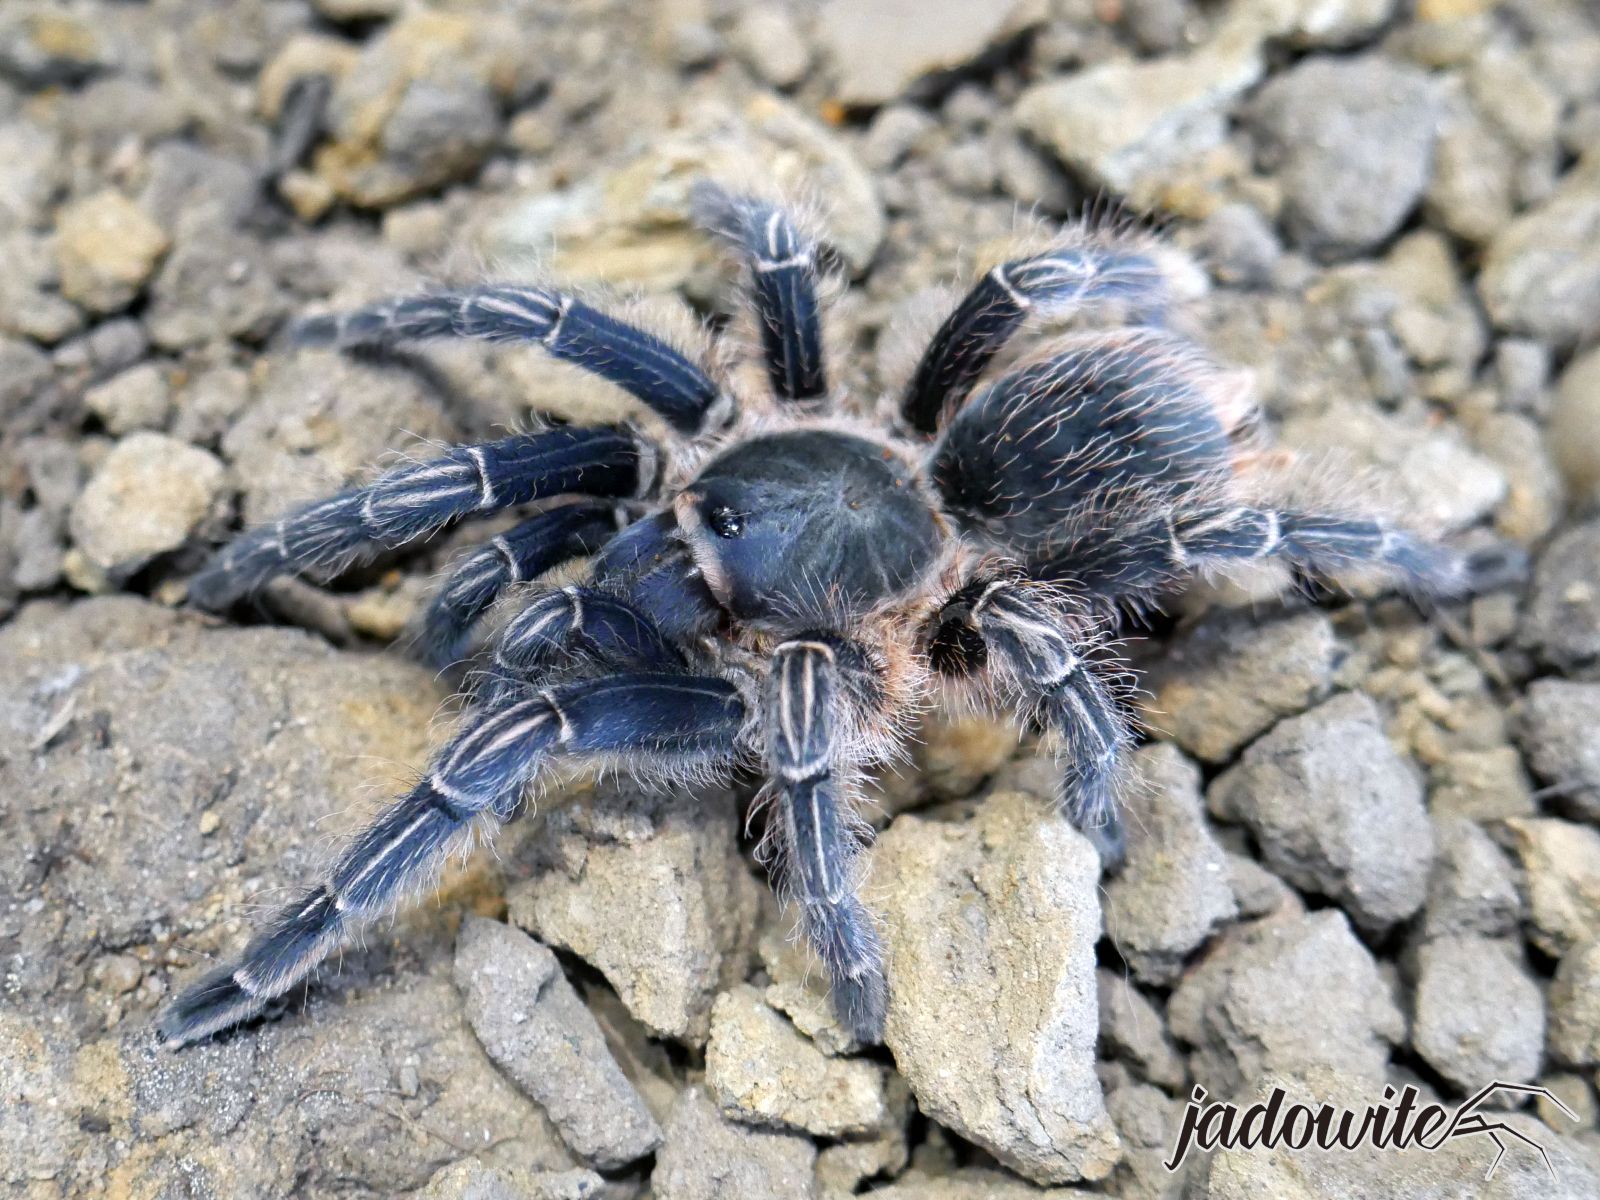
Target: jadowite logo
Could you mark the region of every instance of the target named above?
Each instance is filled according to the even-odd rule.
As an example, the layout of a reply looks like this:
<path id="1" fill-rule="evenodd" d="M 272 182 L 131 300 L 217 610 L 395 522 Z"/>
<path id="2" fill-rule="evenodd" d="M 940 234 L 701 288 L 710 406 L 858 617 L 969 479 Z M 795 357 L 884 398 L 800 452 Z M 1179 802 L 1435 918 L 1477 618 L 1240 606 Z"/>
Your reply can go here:
<path id="1" fill-rule="evenodd" d="M 1567 1118 L 1577 1121 L 1577 1114 L 1545 1087 L 1492 1081 L 1452 1110 L 1434 1102 L 1419 1104 L 1419 1089 L 1408 1085 L 1398 1091 L 1386 1085 L 1381 1103 L 1358 1110 L 1323 1103 L 1314 1107 L 1298 1102 L 1288 1103 L 1285 1088 L 1275 1086 L 1265 1099 L 1242 1109 L 1230 1102 L 1206 1102 L 1207 1091 L 1198 1085 L 1193 1089 L 1172 1155 L 1163 1165 L 1174 1173 L 1194 1148 L 1242 1150 L 1316 1147 L 1354 1151 L 1364 1146 L 1378 1149 L 1403 1150 L 1414 1147 L 1433 1152 L 1456 1138 L 1486 1136 L 1498 1148 L 1484 1178 L 1491 1178 L 1507 1152 L 1507 1137 L 1523 1143 L 1541 1156 L 1553 1179 L 1555 1172 L 1545 1148 L 1503 1120 L 1492 1120 L 1477 1110 L 1492 1096 L 1501 1092 L 1541 1097 L 1553 1103 Z"/>

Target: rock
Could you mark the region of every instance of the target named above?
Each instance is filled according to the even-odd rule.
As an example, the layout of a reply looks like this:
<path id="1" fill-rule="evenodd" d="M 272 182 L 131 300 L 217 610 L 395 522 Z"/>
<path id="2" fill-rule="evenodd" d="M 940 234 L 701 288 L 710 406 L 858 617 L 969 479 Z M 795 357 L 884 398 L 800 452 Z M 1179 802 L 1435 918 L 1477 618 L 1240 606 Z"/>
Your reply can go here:
<path id="1" fill-rule="evenodd" d="M 52 346 L 79 331 L 84 323 L 83 313 L 58 293 L 59 273 L 54 236 L 28 233 L 18 220 L 14 232 L 0 236 L 0 251 L 9 267 L 0 280 L 0 332 L 17 335 Z M 3 191 L 0 191 L 0 205 L 4 204 Z M 0 156 L 5 148 L 0 144 Z"/>
<path id="2" fill-rule="evenodd" d="M 1240 917 L 1253 918 L 1274 914 L 1287 907 L 1304 910 L 1297 893 L 1287 884 L 1252 858 L 1242 854 L 1230 853 L 1228 857 L 1230 886 L 1234 894 Z"/>
<path id="3" fill-rule="evenodd" d="M 1255 0 L 1254 7 L 1260 10 L 1261 19 L 1275 35 L 1302 49 L 1342 48 L 1359 43 L 1381 30 L 1390 20 L 1396 8 L 1396 0 Z"/>
<path id="4" fill-rule="evenodd" d="M 230 338 L 253 342 L 263 341 L 288 312 L 288 298 L 280 288 L 264 246 L 254 238 L 240 235 L 207 208 L 181 217 L 172 250 L 152 284 L 146 322 L 155 343 L 175 352 Z"/>
<path id="5" fill-rule="evenodd" d="M 142 363 L 88 390 L 84 398 L 86 405 L 100 417 L 108 432 L 120 436 L 137 429 L 161 429 L 171 415 L 172 401 L 166 373 L 155 363 Z"/>
<path id="6" fill-rule="evenodd" d="M 581 1169 L 557 1172 L 513 1172 L 490 1167 L 477 1158 L 461 1160 L 442 1169 L 430 1179 L 426 1187 L 414 1194 L 416 1200 L 597 1200 L 606 1194 L 606 1180 L 593 1172 Z"/>
<path id="7" fill-rule="evenodd" d="M 1238 286 L 1261 286 L 1270 282 L 1272 271 L 1282 254 L 1282 247 L 1270 222 L 1255 208 L 1245 203 L 1233 203 L 1222 206 L 1205 218 L 1197 230 L 1198 246 L 1202 260 L 1218 281 Z"/>
<path id="8" fill-rule="evenodd" d="M 1554 795 L 1564 808 L 1589 821 L 1600 821 L 1600 745 L 1594 734 L 1600 727 L 1600 683 L 1582 683 L 1550 678 L 1533 681 L 1529 686 L 1522 713 L 1521 740 L 1533 771 L 1554 790 Z"/>
<path id="9" fill-rule="evenodd" d="M 885 104 L 899 96 L 928 74 L 956 69 L 981 55 L 987 47 L 1016 35 L 1044 18 L 1043 5 L 1033 0 L 1005 0 L 989 5 L 973 5 L 954 0 L 827 0 L 818 12 L 816 34 L 832 67 L 834 97 L 844 105 L 865 106 Z"/>
<path id="10" fill-rule="evenodd" d="M 111 65 L 113 52 L 104 37 L 104 31 L 83 11 L 74 12 L 56 4 L 29 3 L 10 5 L 0 22 L 0 76 L 32 89 L 78 84 Z"/>
<path id="11" fill-rule="evenodd" d="M 1195 1047 L 1190 1071 L 1214 1096 L 1234 1095 L 1240 1087 L 1273 1072 L 1300 1074 L 1319 1068 L 1334 1068 L 1372 1080 L 1382 1080 L 1391 1045 L 1401 1040 L 1406 1025 L 1369 951 L 1358 941 L 1341 911 L 1327 911 L 1269 919 L 1231 932 L 1179 985 L 1168 1002 L 1168 1024 L 1175 1037 Z"/>
<path id="12" fill-rule="evenodd" d="M 1548 441 L 1555 459 L 1569 488 L 1580 498 L 1600 497 L 1600 447 L 1592 432 L 1600 426 L 1600 346 L 1574 358 L 1561 375 L 1549 416 Z"/>
<path id="13" fill-rule="evenodd" d="M 51 364 L 48 356 L 28 342 L 0 336 L 0 414 L 9 415 L 18 410 L 49 382 L 52 374 Z"/>
<path id="14" fill-rule="evenodd" d="M 143 210 L 117 192 L 108 189 L 64 207 L 57 217 L 57 253 L 62 293 L 95 313 L 111 313 L 127 307 L 141 292 L 170 244 L 167 234 Z"/>
<path id="15" fill-rule="evenodd" d="M 603 1170 L 618 1169 L 646 1155 L 662 1142 L 662 1132 L 612 1057 L 600 1027 L 566 979 L 553 953 L 527 936 L 498 922 L 472 916 L 463 923 L 456 952 L 455 975 L 470 1026 L 488 1054 L 548 1115 L 569 1147 L 588 1163 Z"/>
<path id="16" fill-rule="evenodd" d="M 1093 946 L 1101 931 L 1096 892 L 1097 858 L 1088 841 L 1045 805 L 1019 792 L 988 796 L 969 823 L 942 824 L 903 814 L 891 825 L 876 848 L 873 879 L 883 895 L 889 986 L 886 1041 L 924 1113 L 986 1149 L 1006 1165 L 1039 1183 L 1106 1177 L 1120 1155 L 1093 1070 L 1097 1031 Z"/>
<path id="17" fill-rule="evenodd" d="M 827 216 L 822 232 L 854 275 L 866 270 L 884 237 L 885 217 L 874 179 L 857 161 L 848 143 L 789 101 L 769 93 L 757 93 L 737 110 L 718 103 L 700 103 L 676 115 L 672 131 L 651 141 L 642 153 L 615 171 L 558 193 L 540 192 L 514 203 L 486 231 L 481 250 L 497 261 L 546 260 L 562 276 L 662 291 L 687 286 L 702 296 L 715 292 L 723 264 L 719 249 L 691 223 L 689 195 L 695 182 L 707 178 L 735 182 L 758 178 L 764 187 L 791 194 L 827 196 Z"/>
<path id="18" fill-rule="evenodd" d="M 125 577 L 156 556 L 182 546 L 207 518 L 216 515 L 216 508 L 223 495 L 224 467 L 212 454 L 159 434 L 140 431 L 120 440 L 95 471 L 71 511 L 70 528 L 75 545 L 93 568 L 112 577 Z"/>
<path id="19" fill-rule="evenodd" d="M 1512 864 L 1484 829 L 1474 821 L 1452 816 L 1434 816 L 1436 851 L 1421 928 L 1424 938 L 1456 936 L 1506 937 L 1516 932 L 1523 910 Z"/>
<path id="20" fill-rule="evenodd" d="M 724 1113 L 747 1123 L 769 1125 L 834 1138 L 873 1131 L 887 1122 L 884 1068 L 867 1061 L 827 1057 L 772 1008 L 754 987 L 741 985 L 719 997 L 713 1010 L 710 1039 L 706 1051 L 706 1083 Z"/>
<path id="21" fill-rule="evenodd" d="M 799 83 L 809 68 L 811 60 L 810 47 L 787 7 L 776 3 L 758 3 L 740 12 L 730 33 L 731 44 L 759 78 L 776 87 L 787 88 Z"/>
<path id="22" fill-rule="evenodd" d="M 1387 413 L 1367 404 L 1337 403 L 1316 414 L 1294 417 L 1283 424 L 1282 443 L 1309 455 L 1342 452 L 1356 469 L 1369 468 L 1381 479 L 1388 506 L 1410 526 L 1430 535 L 1465 529 L 1493 512 L 1508 493 L 1506 475 L 1489 458 L 1468 446 L 1456 426 L 1440 427 L 1426 420 Z"/>
<path id="23" fill-rule="evenodd" d="M 1528 939 L 1546 953 L 1560 958 L 1590 939 L 1600 924 L 1600 833 L 1590 827 L 1552 818 L 1525 818 L 1505 822 L 1515 837 L 1515 847 L 1525 871 L 1531 926 Z"/>
<path id="24" fill-rule="evenodd" d="M 1388 742 L 1377 707 L 1362 693 L 1336 696 L 1302 716 L 1287 719 L 1246 750 L 1239 764 L 1217 779 L 1207 795 L 1213 816 L 1244 823 L 1260 843 L 1267 867 L 1298 887 L 1336 899 L 1360 925 L 1380 929 L 1412 915 L 1423 903 L 1434 846 L 1419 778 L 1413 766 Z"/>
<path id="25" fill-rule="evenodd" d="M 1543 203 L 1525 212 L 1500 229 L 1487 249 L 1477 287 L 1494 325 L 1505 331 L 1537 337 L 1563 349 L 1590 341 L 1600 330 L 1600 187 L 1600 157 L 1573 170 Z"/>
<path id="26" fill-rule="evenodd" d="M 1550 534 L 1565 514 L 1566 498 L 1561 475 L 1554 462 L 1545 432 L 1535 421 L 1520 413 L 1498 412 L 1489 415 L 1472 430 L 1474 443 L 1501 471 L 1507 483 L 1506 496 L 1495 512 L 1495 530 L 1502 536 L 1521 545 L 1539 544 Z"/>
<path id="27" fill-rule="evenodd" d="M 1281 718 L 1303 711 L 1331 689 L 1334 670 L 1343 655 L 1325 613 L 1310 611 L 1266 623 L 1249 614 L 1213 615 L 1177 637 L 1152 669 L 1148 683 L 1153 695 L 1145 717 L 1152 727 L 1172 737 L 1186 751 L 1207 762 L 1223 762 Z"/>
<path id="28" fill-rule="evenodd" d="M 786 1014 L 797 1029 L 827 1055 L 853 1054 L 860 1046 L 854 1035 L 840 1023 L 831 1003 L 830 982 L 818 965 L 815 953 L 795 931 L 792 916 L 780 916 L 775 924 L 770 922 L 760 939 L 759 952 L 770 982 L 763 996 L 767 1003 Z"/>
<path id="29" fill-rule="evenodd" d="M 1577 1067 L 1593 1067 L 1600 1063 L 1600 940 L 1592 939 L 1568 952 L 1560 961 L 1549 994 L 1549 1045 L 1552 1057 L 1567 1065 Z"/>
<path id="30" fill-rule="evenodd" d="M 1186 1077 L 1186 1068 L 1167 1034 L 1162 1016 L 1153 1003 L 1130 980 L 1103 968 L 1097 974 L 1097 992 L 1100 1016 L 1101 1047 L 1129 1063 L 1138 1074 L 1152 1083 L 1170 1089 L 1180 1088 Z"/>
<path id="31" fill-rule="evenodd" d="M 868 1194 L 882 1200 L 1072 1200 L 1085 1194 L 1078 1188 L 1037 1188 L 1003 1172 L 991 1169 L 966 1169 L 947 1174 L 930 1175 L 922 1170 L 914 1169 L 885 1187 L 875 1188 Z"/>
<path id="32" fill-rule="evenodd" d="M 1518 637 L 1545 661 L 1567 674 L 1589 671 L 1600 657 L 1600 582 L 1600 521 L 1592 520 L 1559 533 L 1543 550 L 1536 565 L 1531 593 Z"/>
<path id="33" fill-rule="evenodd" d="M 1483 822 L 1532 815 L 1536 809 L 1531 787 L 1517 750 L 1509 744 L 1476 751 L 1466 750 L 1451 754 L 1433 768 L 1432 787 L 1428 801 L 1430 812 L 1437 817 L 1457 817 Z"/>
<path id="34" fill-rule="evenodd" d="M 1521 1113 L 1493 1113 L 1488 1119 L 1505 1120 L 1514 1136 L 1502 1138 L 1508 1148 L 1488 1184 L 1483 1177 L 1499 1151 L 1486 1137 L 1456 1137 L 1432 1151 L 1398 1152 L 1366 1143 L 1359 1149 L 1278 1146 L 1220 1149 L 1197 1166 L 1197 1184 L 1188 1194 L 1196 1200 L 1250 1200 L 1265 1196 L 1310 1200 L 1324 1197 L 1405 1196 L 1412 1200 L 1445 1200 L 1488 1195 L 1509 1200 L 1579 1200 L 1600 1190 L 1600 1167 L 1591 1148 Z M 1241 1105 L 1266 1101 L 1273 1088 L 1285 1089 L 1288 1103 L 1298 1102 L 1314 1107 L 1323 1102 L 1360 1114 L 1383 1100 L 1370 1079 L 1334 1072 L 1319 1072 L 1310 1077 L 1263 1077 L 1249 1095 L 1238 1098 Z M 1548 1153 L 1548 1170 L 1545 1158 L 1518 1138 L 1525 1138 Z M 1434 1101 L 1425 1092 L 1417 1105 Z M 1454 1105 L 1440 1100 L 1447 1115 Z"/>
<path id="35" fill-rule="evenodd" d="M 1345 255 L 1375 246 L 1397 230 L 1421 197 L 1428 180 L 1435 135 L 1437 95 L 1428 77 L 1417 69 L 1373 54 L 1347 59 L 1308 57 L 1268 82 L 1251 103 L 1251 124 L 1257 135 L 1264 165 L 1276 172 L 1284 188 L 1286 226 L 1291 236 L 1306 249 Z"/>
<path id="36" fill-rule="evenodd" d="M 1224 141 L 1231 104 L 1262 77 L 1263 65 L 1256 44 L 1211 44 L 1187 55 L 1144 61 L 1115 61 L 1099 64 L 1066 78 L 1034 84 L 1017 101 L 1014 117 L 1021 128 L 1056 154 L 1060 161 L 1090 184 L 1124 193 L 1141 194 L 1140 189 L 1154 187 L 1180 163 L 1192 160 Z"/>
<path id="37" fill-rule="evenodd" d="M 887 1099 L 891 1117 L 884 1127 L 870 1134 L 840 1141 L 826 1147 L 819 1151 L 816 1168 L 816 1184 L 823 1195 L 854 1195 L 863 1181 L 876 1177 L 896 1175 L 904 1169 L 909 1159 L 908 1125 L 915 1111 L 908 1086 L 899 1076 L 890 1072 L 888 1076 Z"/>
<path id="38" fill-rule="evenodd" d="M 1545 1013 L 1542 992 L 1523 964 L 1517 944 L 1474 936 L 1449 936 L 1432 939 L 1419 949 L 1412 1042 L 1416 1050 L 1432 1067 L 1463 1092 L 1470 1093 L 1490 1080 L 1521 1084 L 1533 1080 L 1539 1071 L 1545 1039 Z"/>
<path id="39" fill-rule="evenodd" d="M 1449 85 L 1442 108 L 1432 174 L 1427 186 L 1425 210 L 1435 223 L 1454 235 L 1475 244 L 1486 244 L 1511 221 L 1516 207 L 1515 180 L 1517 156 L 1467 99 Z"/>
<path id="40" fill-rule="evenodd" d="M 780 1200 L 810 1200 L 814 1199 L 813 1170 L 817 1155 L 816 1147 L 804 1137 L 755 1129 L 724 1119 L 704 1089 L 692 1086 L 681 1093 L 666 1122 L 664 1136 L 651 1177 L 652 1194 L 660 1200 L 741 1200 L 757 1196 Z"/>
<path id="41" fill-rule="evenodd" d="M 1177 979 L 1187 958 L 1219 927 L 1237 916 L 1226 856 L 1205 819 L 1198 768 L 1170 744 L 1159 744 L 1140 750 L 1133 759 L 1140 785 L 1124 800 L 1122 819 L 1128 836 L 1125 866 L 1107 883 L 1103 917 L 1106 934 L 1138 979 L 1151 984 L 1170 984 Z"/>
<path id="42" fill-rule="evenodd" d="M 734 797 L 724 790 L 652 792 L 630 787 L 603 787 L 547 815 L 525 848 L 526 878 L 507 898 L 512 922 L 581 957 L 601 971 L 636 1018 L 656 1035 L 702 1044 L 708 1033 L 712 1003 L 719 991 L 743 978 L 753 945 L 761 887 L 750 875 L 738 850 L 740 819 Z"/>

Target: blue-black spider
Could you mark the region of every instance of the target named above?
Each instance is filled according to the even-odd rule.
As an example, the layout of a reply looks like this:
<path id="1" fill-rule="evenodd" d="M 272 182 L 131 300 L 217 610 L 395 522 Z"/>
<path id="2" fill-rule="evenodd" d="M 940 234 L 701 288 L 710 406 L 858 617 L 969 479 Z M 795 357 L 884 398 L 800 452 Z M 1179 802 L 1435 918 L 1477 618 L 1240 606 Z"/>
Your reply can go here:
<path id="1" fill-rule="evenodd" d="M 459 727 L 416 784 L 343 849 L 324 879 L 272 918 L 235 961 L 210 972 L 163 1012 L 158 1029 L 170 1045 L 192 1042 L 250 1017 L 297 984 L 355 929 L 428 882 L 452 846 L 513 816 L 526 790 L 559 759 L 616 763 L 645 777 L 700 777 L 755 763 L 768 773 L 768 836 L 781 889 L 829 974 L 840 1019 L 865 1042 L 881 1037 L 887 991 L 874 921 L 858 897 L 863 836 L 853 803 L 861 773 L 905 742 L 909 716 L 939 698 L 1023 710 L 1062 744 L 1064 810 L 1116 854 L 1115 798 L 1131 728 L 1101 628 L 1125 606 L 1154 600 L 1192 572 L 1272 557 L 1311 575 L 1366 565 L 1421 593 L 1458 594 L 1475 582 L 1472 561 L 1374 517 L 1273 503 L 1253 482 L 1245 435 L 1252 413 L 1236 374 L 1218 370 L 1167 322 L 1191 267 L 1150 236 L 1083 225 L 987 272 L 938 327 L 907 384 L 875 412 L 851 409 L 825 363 L 818 243 L 782 206 L 703 184 L 695 193 L 698 217 L 740 257 L 765 385 L 747 388 L 697 355 L 548 286 L 495 286 L 426 294 L 299 324 L 298 342 L 368 350 L 428 337 L 533 344 L 628 391 L 643 407 L 634 426 L 547 428 L 413 462 L 237 538 L 190 585 L 196 603 L 222 610 L 281 573 L 335 574 L 373 551 L 410 542 L 459 520 L 532 504 L 532 514 L 463 560 L 432 600 L 421 644 L 436 663 L 459 660 L 481 618 L 506 588 L 534 581 L 488 650 Z M 541 577 L 588 557 L 587 583 L 541 588 Z"/>

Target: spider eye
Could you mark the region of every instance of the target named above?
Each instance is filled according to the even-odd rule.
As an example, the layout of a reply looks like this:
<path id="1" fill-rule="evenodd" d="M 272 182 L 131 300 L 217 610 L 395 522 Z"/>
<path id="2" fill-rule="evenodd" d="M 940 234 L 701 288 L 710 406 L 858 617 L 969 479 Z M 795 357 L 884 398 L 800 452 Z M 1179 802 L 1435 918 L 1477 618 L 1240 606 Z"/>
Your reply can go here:
<path id="1" fill-rule="evenodd" d="M 730 539 L 740 536 L 744 529 L 743 521 L 733 509 L 726 506 L 719 506 L 712 509 L 707 516 L 707 524 L 719 538 Z"/>

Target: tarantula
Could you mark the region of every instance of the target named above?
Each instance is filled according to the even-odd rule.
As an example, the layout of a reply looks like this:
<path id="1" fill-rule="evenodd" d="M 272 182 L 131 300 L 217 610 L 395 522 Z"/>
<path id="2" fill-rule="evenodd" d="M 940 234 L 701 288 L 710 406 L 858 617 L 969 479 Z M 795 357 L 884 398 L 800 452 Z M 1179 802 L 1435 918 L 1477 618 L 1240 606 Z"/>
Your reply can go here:
<path id="1" fill-rule="evenodd" d="M 739 256 L 766 385 L 746 388 L 693 353 L 548 286 L 493 286 L 424 294 L 299 323 L 298 342 L 364 350 L 433 337 L 534 345 L 629 392 L 644 408 L 637 424 L 607 428 L 554 425 L 404 465 L 237 538 L 191 582 L 191 599 L 220 611 L 283 572 L 325 576 L 458 521 L 540 502 L 534 513 L 463 560 L 433 598 L 421 642 L 435 663 L 457 661 L 498 596 L 531 581 L 491 646 L 460 724 L 415 785 L 342 849 L 325 878 L 275 915 L 234 960 L 187 988 L 159 1018 L 163 1040 L 182 1046 L 251 1017 L 294 986 L 356 929 L 423 885 L 469 832 L 510 820 L 528 788 L 562 759 L 612 764 L 647 778 L 702 777 L 754 762 L 765 768 L 777 881 L 829 976 L 839 1018 L 865 1042 L 880 1038 L 887 998 L 879 937 L 858 892 L 863 834 L 853 806 L 861 773 L 905 741 L 907 718 L 937 697 L 1023 710 L 1063 745 L 1062 806 L 1115 854 L 1115 797 L 1132 735 L 1103 628 L 1126 605 L 1152 601 L 1192 572 L 1272 557 L 1315 575 L 1360 564 L 1421 593 L 1461 594 L 1475 582 L 1472 560 L 1372 517 L 1269 503 L 1254 483 L 1245 436 L 1253 410 L 1238 382 L 1167 326 L 1189 268 L 1176 252 L 1130 230 L 1075 226 L 1044 249 L 990 269 L 937 328 L 907 385 L 875 420 L 849 416 L 825 360 L 818 241 L 781 205 L 703 184 L 694 193 L 698 219 Z M 540 577 L 587 556 L 587 583 L 539 587 Z M 1056 332 L 1032 353 L 1019 354 L 1014 339 L 1051 325 Z"/>

